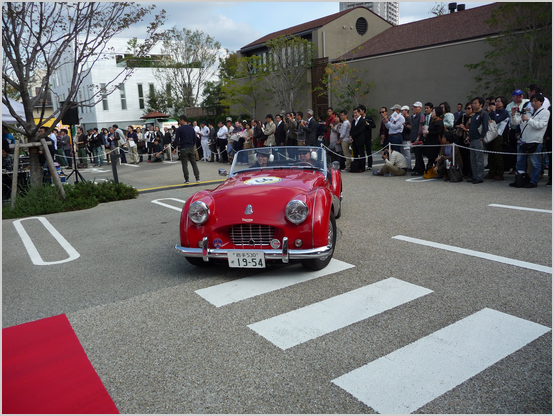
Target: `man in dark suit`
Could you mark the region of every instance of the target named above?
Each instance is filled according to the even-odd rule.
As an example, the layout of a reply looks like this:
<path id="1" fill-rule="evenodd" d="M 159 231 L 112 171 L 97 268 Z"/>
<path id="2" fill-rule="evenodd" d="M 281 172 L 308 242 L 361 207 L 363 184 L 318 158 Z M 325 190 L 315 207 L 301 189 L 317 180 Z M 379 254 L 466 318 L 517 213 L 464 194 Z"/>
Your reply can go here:
<path id="1" fill-rule="evenodd" d="M 306 134 L 306 146 L 317 146 L 317 131 L 318 123 L 313 117 L 314 111 L 308 108 L 307 113 L 308 117 L 308 121 L 305 125 L 304 130 Z"/>
<path id="2" fill-rule="evenodd" d="M 284 146 L 286 142 L 286 133 L 285 124 L 280 115 L 276 115 L 276 125 L 275 136 L 276 146 Z"/>
<path id="3" fill-rule="evenodd" d="M 286 132 L 285 123 L 282 118 L 280 114 L 275 116 L 276 127 L 275 134 L 275 138 L 276 146 L 285 146 L 286 142 Z M 284 158 L 284 155 L 280 153 L 277 153 L 276 160 L 280 160 Z"/>
<path id="4" fill-rule="evenodd" d="M 372 152 L 372 129 L 376 128 L 375 122 L 371 116 L 366 114 L 366 108 L 364 105 L 360 105 L 359 107 L 362 119 L 364 120 L 366 125 L 365 132 L 365 140 L 364 142 L 366 154 L 367 164 L 368 169 L 371 170 L 373 161 Z"/>
<path id="5" fill-rule="evenodd" d="M 358 107 L 353 110 L 353 115 L 354 119 L 352 121 L 350 135 L 353 141 L 352 146 L 355 161 L 351 164 L 351 171 L 356 172 L 365 171 L 365 153 L 364 149 L 366 136 L 366 131 L 367 125 L 365 120 L 362 116 L 361 109 Z M 354 167 L 358 166 L 358 168 Z"/>

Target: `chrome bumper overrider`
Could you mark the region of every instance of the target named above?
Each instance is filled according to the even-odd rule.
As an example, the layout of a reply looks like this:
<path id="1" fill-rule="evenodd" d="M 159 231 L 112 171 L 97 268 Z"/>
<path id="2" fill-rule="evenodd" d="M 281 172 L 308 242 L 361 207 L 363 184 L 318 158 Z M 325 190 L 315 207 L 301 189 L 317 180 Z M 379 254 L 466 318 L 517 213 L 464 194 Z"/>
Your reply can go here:
<path id="1" fill-rule="evenodd" d="M 325 257 L 332 254 L 332 245 L 317 248 L 301 250 L 298 249 L 290 250 L 287 237 L 283 238 L 281 249 L 234 249 L 230 250 L 222 249 L 209 249 L 207 236 L 202 239 L 202 248 L 183 247 L 179 245 L 175 245 L 175 250 L 181 254 L 188 257 L 202 258 L 207 262 L 211 259 L 228 259 L 227 251 L 263 251 L 266 260 L 282 260 L 283 263 L 288 263 L 290 259 L 296 260 L 301 259 L 313 259 Z"/>

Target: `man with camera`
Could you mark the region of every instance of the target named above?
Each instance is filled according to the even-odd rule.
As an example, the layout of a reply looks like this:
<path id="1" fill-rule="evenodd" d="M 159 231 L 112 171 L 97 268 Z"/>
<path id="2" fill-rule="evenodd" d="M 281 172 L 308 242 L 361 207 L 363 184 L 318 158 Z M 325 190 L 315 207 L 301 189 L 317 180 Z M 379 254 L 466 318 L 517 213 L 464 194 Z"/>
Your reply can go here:
<path id="1" fill-rule="evenodd" d="M 550 116 L 549 110 L 542 108 L 545 99 L 543 94 L 534 94 L 531 99 L 532 112 L 523 111 L 523 115 L 516 107 L 511 107 L 511 116 L 512 124 L 521 126 L 521 142 L 518 146 L 518 153 L 516 167 L 516 180 L 509 186 L 516 187 L 535 188 L 539 179 L 541 168 L 541 153 L 544 135 L 547 128 Z M 524 183 L 523 175 L 526 175 L 527 159 L 529 157 L 533 166 L 531 177 L 529 183 Z"/>
<path id="2" fill-rule="evenodd" d="M 393 149 L 389 155 L 389 149 L 385 149 L 381 152 L 383 160 L 386 162 L 381 168 L 373 173 L 374 175 L 379 176 L 405 176 L 407 172 L 408 168 L 408 164 L 403 154 Z"/>

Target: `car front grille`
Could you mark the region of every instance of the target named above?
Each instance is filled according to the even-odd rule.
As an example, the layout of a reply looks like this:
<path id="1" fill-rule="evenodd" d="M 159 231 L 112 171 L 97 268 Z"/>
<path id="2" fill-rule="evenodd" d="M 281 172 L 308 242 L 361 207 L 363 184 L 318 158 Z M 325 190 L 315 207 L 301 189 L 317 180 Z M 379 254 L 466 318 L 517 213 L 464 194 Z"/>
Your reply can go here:
<path id="1" fill-rule="evenodd" d="M 236 245 L 269 245 L 272 239 L 274 238 L 275 228 L 271 226 L 252 224 L 239 224 L 231 227 L 230 226 L 229 233 L 231 241 Z"/>

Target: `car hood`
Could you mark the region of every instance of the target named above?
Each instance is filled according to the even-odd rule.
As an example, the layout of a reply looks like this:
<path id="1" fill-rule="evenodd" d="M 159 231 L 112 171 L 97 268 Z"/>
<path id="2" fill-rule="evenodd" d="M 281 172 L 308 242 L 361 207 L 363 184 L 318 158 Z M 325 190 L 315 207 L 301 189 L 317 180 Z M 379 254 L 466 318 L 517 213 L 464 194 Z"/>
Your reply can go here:
<path id="1" fill-rule="evenodd" d="M 271 170 L 240 173 L 228 179 L 210 194 L 215 203 L 216 211 L 224 210 L 227 214 L 243 216 L 247 205 L 252 205 L 256 219 L 263 212 L 268 214 L 277 210 L 282 213 L 288 202 L 295 197 L 302 194 L 306 194 L 318 187 L 323 186 L 324 176 L 322 172 L 311 170 Z"/>

